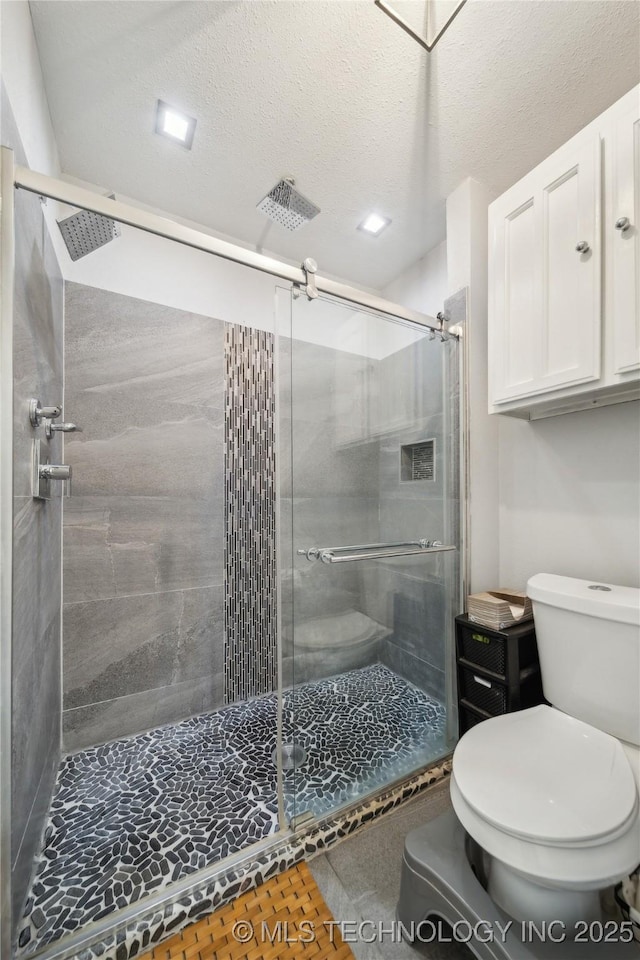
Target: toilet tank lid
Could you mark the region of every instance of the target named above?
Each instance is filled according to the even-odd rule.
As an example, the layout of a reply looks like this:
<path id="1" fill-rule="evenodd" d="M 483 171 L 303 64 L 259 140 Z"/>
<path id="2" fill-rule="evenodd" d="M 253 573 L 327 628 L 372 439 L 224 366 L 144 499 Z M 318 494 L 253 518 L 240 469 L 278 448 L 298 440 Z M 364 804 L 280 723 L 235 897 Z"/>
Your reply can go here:
<path id="1" fill-rule="evenodd" d="M 607 620 L 640 625 L 640 589 L 596 581 L 585 580 L 544 573 L 539 573 L 530 578 L 527 584 L 527 594 L 532 601 Z"/>

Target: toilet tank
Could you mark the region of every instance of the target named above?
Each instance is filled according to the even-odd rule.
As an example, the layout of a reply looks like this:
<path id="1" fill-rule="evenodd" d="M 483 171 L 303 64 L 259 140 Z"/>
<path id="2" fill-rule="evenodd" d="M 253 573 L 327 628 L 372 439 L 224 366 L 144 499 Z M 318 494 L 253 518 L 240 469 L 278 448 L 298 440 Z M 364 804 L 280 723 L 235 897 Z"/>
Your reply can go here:
<path id="1" fill-rule="evenodd" d="M 631 588 L 546 574 L 537 574 L 528 581 L 527 593 L 532 602 L 544 694 L 547 700 L 558 709 L 628 743 L 640 745 L 640 589 Z"/>

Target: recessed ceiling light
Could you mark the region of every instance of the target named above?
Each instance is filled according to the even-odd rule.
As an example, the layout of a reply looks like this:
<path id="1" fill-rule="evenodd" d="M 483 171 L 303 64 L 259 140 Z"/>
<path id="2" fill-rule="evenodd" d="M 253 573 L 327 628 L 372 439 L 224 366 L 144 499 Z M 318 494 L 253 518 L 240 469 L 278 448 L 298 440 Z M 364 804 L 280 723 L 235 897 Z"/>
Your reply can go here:
<path id="1" fill-rule="evenodd" d="M 169 105 L 161 100 L 158 100 L 157 108 L 155 132 L 179 143 L 187 149 L 191 149 L 195 130 L 196 120 Z"/>
<path id="2" fill-rule="evenodd" d="M 388 226 L 392 221 L 388 218 L 383 217 L 376 213 L 370 213 L 358 227 L 361 230 L 376 236 L 380 234 L 384 228 Z"/>

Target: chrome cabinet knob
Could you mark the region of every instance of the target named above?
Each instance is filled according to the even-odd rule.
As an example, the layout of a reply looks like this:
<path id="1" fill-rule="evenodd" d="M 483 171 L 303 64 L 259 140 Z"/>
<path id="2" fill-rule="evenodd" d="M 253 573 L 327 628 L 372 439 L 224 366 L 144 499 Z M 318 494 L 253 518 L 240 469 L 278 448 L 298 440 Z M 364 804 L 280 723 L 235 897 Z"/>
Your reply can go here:
<path id="1" fill-rule="evenodd" d="M 576 252 L 583 254 L 589 252 L 590 246 L 588 242 L 583 240 L 578 243 L 575 248 Z"/>
<path id="2" fill-rule="evenodd" d="M 615 223 L 615 228 L 623 233 L 627 231 L 630 227 L 631 223 L 628 217 L 624 216 L 617 219 Z"/>

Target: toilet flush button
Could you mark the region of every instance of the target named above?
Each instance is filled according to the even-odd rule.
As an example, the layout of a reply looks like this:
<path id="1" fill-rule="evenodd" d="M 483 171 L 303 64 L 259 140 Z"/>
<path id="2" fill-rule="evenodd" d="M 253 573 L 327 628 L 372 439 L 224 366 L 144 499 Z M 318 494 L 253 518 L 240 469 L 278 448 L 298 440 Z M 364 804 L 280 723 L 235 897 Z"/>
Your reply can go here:
<path id="1" fill-rule="evenodd" d="M 588 586 L 588 590 L 611 592 L 611 588 L 605 585 L 594 584 Z"/>

